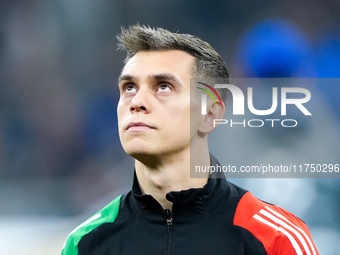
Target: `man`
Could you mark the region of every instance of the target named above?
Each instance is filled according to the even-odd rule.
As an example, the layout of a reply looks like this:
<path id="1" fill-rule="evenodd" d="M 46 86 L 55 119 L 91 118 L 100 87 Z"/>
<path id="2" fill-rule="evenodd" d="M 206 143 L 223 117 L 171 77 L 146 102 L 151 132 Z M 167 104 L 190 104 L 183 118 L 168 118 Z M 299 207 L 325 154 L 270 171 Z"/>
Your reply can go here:
<path id="1" fill-rule="evenodd" d="M 206 115 L 200 115 L 200 97 L 197 89 L 190 98 L 190 79 L 194 77 L 215 78 L 228 78 L 228 72 L 222 59 L 209 44 L 192 35 L 172 33 L 163 29 L 135 25 L 124 31 L 118 36 L 119 47 L 127 52 L 127 58 L 119 79 L 120 99 L 118 105 L 118 123 L 121 142 L 126 153 L 135 158 L 135 174 L 132 190 L 116 199 L 73 231 L 66 240 L 62 255 L 107 254 L 175 254 L 318 254 L 305 224 L 295 216 L 285 210 L 258 200 L 248 192 L 220 178 L 208 178 L 209 173 L 203 178 L 190 178 L 190 165 L 217 165 L 217 161 L 208 151 L 208 135 L 214 128 L 212 119 L 222 118 L 225 109 L 224 102 L 208 102 Z M 221 99 L 226 99 L 225 93 L 220 91 Z"/>

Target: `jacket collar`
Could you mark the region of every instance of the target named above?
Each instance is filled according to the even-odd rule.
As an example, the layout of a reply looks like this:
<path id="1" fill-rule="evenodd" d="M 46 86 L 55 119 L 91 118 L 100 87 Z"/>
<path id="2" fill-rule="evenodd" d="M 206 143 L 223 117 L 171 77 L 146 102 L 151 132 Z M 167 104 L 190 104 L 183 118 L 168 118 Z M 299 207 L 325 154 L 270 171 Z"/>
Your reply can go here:
<path id="1" fill-rule="evenodd" d="M 204 210 L 208 213 L 211 212 L 221 197 L 222 196 L 229 192 L 229 187 L 223 173 L 221 175 L 211 174 L 206 185 L 202 188 L 193 188 L 186 190 L 169 192 L 166 197 L 169 201 L 173 202 L 173 209 L 178 216 L 178 211 L 189 208 L 193 211 L 200 211 Z M 142 208 L 146 208 L 150 209 L 161 208 L 159 203 L 150 195 L 142 194 L 139 186 L 137 177 L 135 172 L 132 190 L 132 194 Z M 216 158 L 210 154 L 210 159 L 211 165 L 220 165 Z"/>

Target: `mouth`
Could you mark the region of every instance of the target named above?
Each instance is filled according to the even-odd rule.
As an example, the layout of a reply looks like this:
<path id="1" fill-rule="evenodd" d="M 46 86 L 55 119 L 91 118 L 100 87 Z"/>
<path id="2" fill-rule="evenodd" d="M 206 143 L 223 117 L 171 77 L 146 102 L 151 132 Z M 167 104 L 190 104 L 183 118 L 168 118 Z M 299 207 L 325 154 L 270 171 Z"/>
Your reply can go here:
<path id="1" fill-rule="evenodd" d="M 155 129 L 155 127 L 150 126 L 142 122 L 131 122 L 127 125 L 126 130 L 128 131 L 132 131 L 136 132 L 141 131 L 145 131 Z"/>

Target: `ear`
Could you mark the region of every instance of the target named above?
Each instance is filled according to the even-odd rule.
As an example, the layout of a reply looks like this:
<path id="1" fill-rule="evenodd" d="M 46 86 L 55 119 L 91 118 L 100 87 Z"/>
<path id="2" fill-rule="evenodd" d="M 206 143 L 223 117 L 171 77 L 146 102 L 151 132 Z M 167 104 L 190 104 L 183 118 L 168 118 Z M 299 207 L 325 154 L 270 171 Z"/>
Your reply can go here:
<path id="1" fill-rule="evenodd" d="M 202 118 L 198 131 L 202 134 L 208 134 L 214 130 L 218 125 L 219 124 L 215 125 L 214 120 L 217 119 L 222 119 L 224 115 L 225 111 L 225 106 L 223 102 L 222 105 L 219 101 L 218 103 L 211 103 L 211 104 L 207 106 L 207 114 Z"/>

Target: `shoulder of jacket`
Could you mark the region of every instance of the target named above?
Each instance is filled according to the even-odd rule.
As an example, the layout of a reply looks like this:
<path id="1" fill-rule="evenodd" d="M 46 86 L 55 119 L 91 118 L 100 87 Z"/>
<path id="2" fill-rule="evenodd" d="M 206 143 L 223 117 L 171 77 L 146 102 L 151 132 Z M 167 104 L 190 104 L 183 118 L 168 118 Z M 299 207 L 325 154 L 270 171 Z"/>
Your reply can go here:
<path id="1" fill-rule="evenodd" d="M 61 255 L 78 255 L 78 244 L 81 239 L 87 234 L 102 224 L 110 222 L 114 222 L 119 212 L 122 195 L 120 195 L 106 206 L 98 212 L 85 221 L 73 230 L 68 236 L 64 244 Z"/>
<path id="2" fill-rule="evenodd" d="M 246 192 L 240 200 L 237 206 L 234 217 L 234 225 L 242 227 L 252 233 L 264 246 L 268 254 L 279 254 L 284 255 L 293 254 L 304 255 L 302 254 L 314 255 L 318 254 L 308 229 L 305 223 L 293 214 L 279 207 L 262 201 L 255 197 L 250 192 Z"/>

